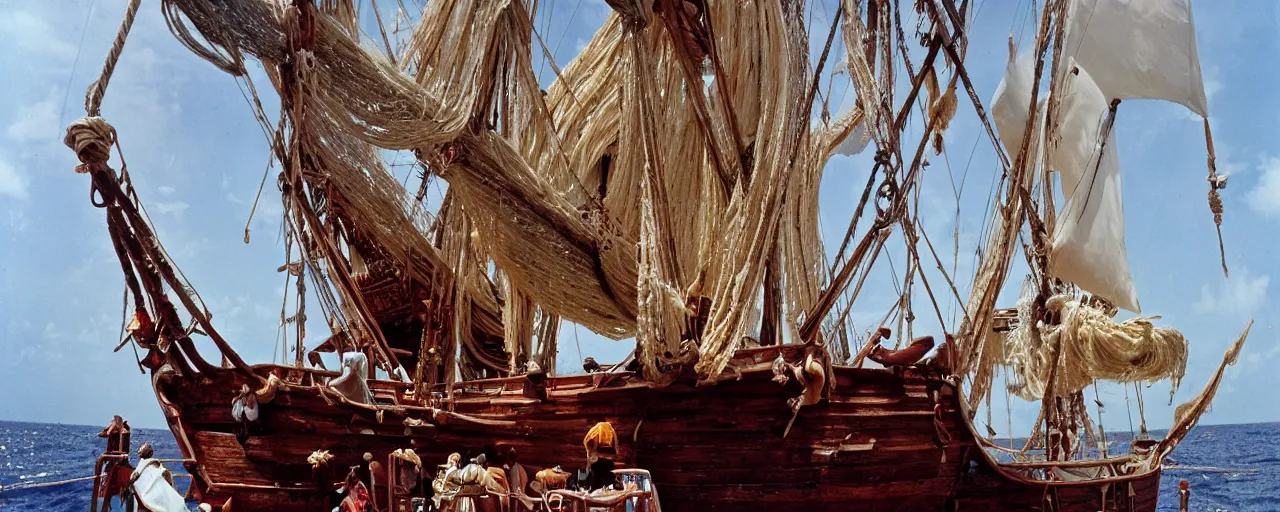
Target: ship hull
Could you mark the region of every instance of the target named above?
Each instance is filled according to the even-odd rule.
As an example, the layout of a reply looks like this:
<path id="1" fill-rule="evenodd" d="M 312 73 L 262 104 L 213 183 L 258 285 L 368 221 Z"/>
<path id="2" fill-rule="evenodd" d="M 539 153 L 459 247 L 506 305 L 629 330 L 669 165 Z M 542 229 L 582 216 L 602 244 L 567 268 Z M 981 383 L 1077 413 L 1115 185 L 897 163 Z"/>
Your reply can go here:
<path id="1" fill-rule="evenodd" d="M 317 390 L 315 371 L 269 366 L 254 367 L 264 375 L 271 371 L 296 384 L 282 387 L 261 409 L 260 419 L 240 441 L 230 405 L 247 376 L 230 370 L 210 369 L 198 373 L 166 364 L 154 373 L 155 390 L 203 500 L 218 506 L 231 499 L 231 510 L 313 511 L 336 504 L 336 494 L 317 480 L 306 457 L 317 449 L 334 454 L 328 483 L 341 476 L 367 452 L 382 462 L 393 449 L 413 447 L 430 469 L 456 451 L 469 457 L 500 442 L 516 447 L 521 463 L 533 471 L 557 465 L 570 469 L 586 463 L 582 437 L 597 422 L 608 421 L 617 428 L 620 464 L 650 470 L 666 511 L 767 510 L 970 510 L 1155 511 L 1160 472 L 1089 482 L 1039 482 L 1009 474 L 982 453 L 962 415 L 954 387 L 936 375 L 835 367 L 836 387 L 829 400 L 802 409 L 787 432 L 793 415 L 785 400 L 799 394 L 799 385 L 773 383 L 768 367 L 777 349 L 747 354 L 749 365 L 725 382 L 703 387 L 676 385 L 658 388 L 616 373 L 552 378 L 535 387 L 526 379 L 482 381 L 458 388 L 436 408 L 386 405 L 381 414 Z M 387 383 L 379 383 L 388 402 L 398 391 Z"/>

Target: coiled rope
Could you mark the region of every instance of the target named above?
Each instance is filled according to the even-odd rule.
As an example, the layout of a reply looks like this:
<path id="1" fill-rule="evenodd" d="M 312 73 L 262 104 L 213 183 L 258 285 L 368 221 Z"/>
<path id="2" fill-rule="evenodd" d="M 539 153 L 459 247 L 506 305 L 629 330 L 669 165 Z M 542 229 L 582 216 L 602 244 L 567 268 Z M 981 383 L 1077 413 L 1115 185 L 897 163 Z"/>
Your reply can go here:
<path id="1" fill-rule="evenodd" d="M 111 149 L 117 140 L 115 129 L 101 117 L 95 116 L 90 116 L 76 120 L 69 125 L 63 143 L 75 151 L 82 164 L 75 168 L 77 173 L 88 173 L 94 165 L 103 165 L 109 159 Z"/>

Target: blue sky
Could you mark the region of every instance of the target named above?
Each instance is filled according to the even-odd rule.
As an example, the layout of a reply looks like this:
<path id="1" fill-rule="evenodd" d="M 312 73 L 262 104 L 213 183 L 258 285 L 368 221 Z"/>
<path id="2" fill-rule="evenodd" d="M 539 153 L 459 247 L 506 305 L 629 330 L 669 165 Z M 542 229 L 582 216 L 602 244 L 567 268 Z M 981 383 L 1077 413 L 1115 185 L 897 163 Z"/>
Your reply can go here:
<path id="1" fill-rule="evenodd" d="M 122 278 L 105 229 L 104 212 L 88 204 L 88 178 L 74 173 L 75 156 L 60 143 L 66 124 L 83 115 L 83 91 L 97 74 L 125 7 L 124 0 L 0 1 L 0 153 L 0 353 L 0 371 L 12 383 L 0 392 L 0 420 L 99 424 L 120 413 L 140 427 L 164 425 L 146 377 L 137 372 L 130 349 L 112 353 L 120 329 Z M 1280 404 L 1257 397 L 1280 386 L 1280 340 L 1275 329 L 1277 291 L 1270 279 L 1280 273 L 1280 97 L 1274 91 L 1280 72 L 1265 63 L 1280 50 L 1280 2 L 1195 2 L 1201 56 L 1220 169 L 1231 174 L 1223 229 L 1231 278 L 1223 278 L 1206 199 L 1204 143 L 1200 122 L 1176 104 L 1136 101 L 1123 103 L 1116 127 L 1123 170 L 1127 241 L 1131 267 L 1145 314 L 1163 314 L 1159 324 L 1182 329 L 1191 344 L 1191 361 L 1175 405 L 1195 395 L 1219 363 L 1222 353 L 1251 317 L 1257 321 L 1239 364 L 1231 369 L 1206 423 L 1280 421 Z M 279 357 L 278 323 L 284 287 L 276 268 L 283 262 L 278 193 L 270 180 L 251 224 L 251 244 L 242 243 L 249 210 L 268 159 L 266 144 L 236 81 L 182 48 L 168 32 L 155 0 L 144 4 L 103 104 L 103 115 L 117 128 L 134 182 L 167 249 L 213 311 L 213 321 L 247 360 L 268 361 Z M 921 196 L 922 220 L 948 267 L 958 246 L 957 282 L 965 296 L 996 164 L 991 150 L 962 91 L 959 113 L 947 135 L 947 157 L 932 157 Z M 1034 18 L 1023 1 L 984 0 L 971 31 L 967 65 L 980 97 L 988 102 L 1003 72 L 1009 33 L 1031 44 Z M 822 227 L 830 246 L 838 245 L 870 166 L 870 154 L 831 159 L 821 191 Z M 551 18 L 540 17 L 539 30 L 562 67 L 579 51 L 609 11 L 603 0 L 550 2 Z M 872 328 L 896 298 L 893 274 L 903 272 L 902 241 L 895 235 L 888 247 L 897 269 L 881 268 L 871 277 L 851 316 L 859 330 Z M 576 368 L 582 354 L 613 362 L 632 348 L 568 325 L 562 332 L 559 367 Z M 1171 423 L 1167 383 L 1145 390 L 1148 423 L 1155 429 Z M 1101 389 L 1109 431 L 1127 429 L 1124 391 L 1115 385 Z M 916 300 L 916 333 L 936 334 L 939 328 L 925 301 Z M 1012 404 L 1013 431 L 1024 434 L 1036 414 L 1033 404 Z M 835 2 L 814 5 L 814 39 L 823 40 Z M 1008 430 L 1003 394 L 996 392 L 991 425 L 1002 434 Z M 254 80 L 272 117 L 278 102 L 260 71 Z M 1024 268 L 1015 267 L 1000 305 L 1012 306 Z M 833 108 L 853 95 L 838 78 L 831 94 Z M 940 274 L 925 269 L 936 292 L 943 286 Z M 957 230 L 955 191 L 964 176 Z M 319 342 L 322 325 L 312 322 L 310 344 Z M 208 358 L 216 359 L 210 343 L 200 344 Z M 950 328 L 954 308 L 944 304 Z M 408 167 L 393 167 L 404 178 Z"/>

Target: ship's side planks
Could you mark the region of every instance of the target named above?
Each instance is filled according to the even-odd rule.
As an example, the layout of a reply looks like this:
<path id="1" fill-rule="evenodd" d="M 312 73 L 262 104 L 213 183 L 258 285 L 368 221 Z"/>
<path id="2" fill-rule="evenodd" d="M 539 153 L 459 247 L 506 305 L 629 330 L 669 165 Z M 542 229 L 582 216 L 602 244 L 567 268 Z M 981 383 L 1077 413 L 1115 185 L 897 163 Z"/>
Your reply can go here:
<path id="1" fill-rule="evenodd" d="M 306 456 L 318 449 L 331 451 L 333 473 L 343 473 L 369 451 L 380 461 L 397 448 L 413 447 L 430 469 L 456 451 L 469 457 L 500 442 L 515 447 L 522 463 L 532 471 L 557 465 L 570 469 L 586 464 L 582 437 L 595 422 L 608 421 L 618 430 L 620 464 L 650 470 L 666 510 L 953 510 L 1104 510 L 1139 511 L 1154 510 L 1159 473 L 1113 482 L 1050 485 L 1016 478 L 995 469 L 980 453 L 960 413 L 953 387 L 932 375 L 836 367 L 837 388 L 831 399 L 802 409 L 787 437 L 782 435 L 793 414 L 785 400 L 800 393 L 799 385 L 772 383 L 768 371 L 745 370 L 741 378 L 703 387 L 675 385 L 660 389 L 623 376 L 598 374 L 547 379 L 542 400 L 523 378 L 461 384 L 439 409 L 389 405 L 381 414 L 323 396 L 313 388 L 290 388 L 262 407 L 262 418 L 241 441 L 228 404 L 245 377 L 229 370 L 156 379 L 158 396 L 176 407 L 170 424 L 198 464 L 190 468 L 207 502 L 217 503 L 233 496 L 236 510 L 317 510 L 327 489 L 318 488 Z"/>

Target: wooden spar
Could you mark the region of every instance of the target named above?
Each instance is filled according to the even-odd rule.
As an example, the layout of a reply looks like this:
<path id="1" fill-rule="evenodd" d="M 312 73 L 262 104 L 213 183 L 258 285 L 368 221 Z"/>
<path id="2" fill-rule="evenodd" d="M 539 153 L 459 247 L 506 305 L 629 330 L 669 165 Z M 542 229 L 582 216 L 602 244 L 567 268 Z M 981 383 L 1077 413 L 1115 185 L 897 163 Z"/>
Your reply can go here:
<path id="1" fill-rule="evenodd" d="M 866 43 L 863 48 L 868 66 L 868 70 L 873 77 L 875 74 L 878 60 L 877 57 L 877 49 L 878 51 L 877 39 L 879 35 L 879 30 L 868 30 Z M 868 0 L 867 5 L 867 12 L 865 26 L 870 27 L 877 26 L 879 18 L 879 0 Z"/>
<path id="2" fill-rule="evenodd" d="M 852 275 L 856 263 L 860 263 L 873 240 L 883 241 L 888 235 L 894 224 L 893 220 L 903 217 L 908 202 L 905 198 L 912 188 L 921 169 L 924 151 L 938 123 L 938 117 L 931 117 L 918 146 L 902 188 L 893 193 L 891 206 L 878 217 L 873 225 L 867 232 L 852 256 L 833 280 L 831 284 L 807 314 L 806 319 L 800 330 L 801 340 L 812 341 L 823 319 L 834 304 L 834 300 L 847 284 Z M 920 73 L 926 73 L 927 69 L 922 69 Z M 894 173 L 886 172 L 888 176 Z"/>
<path id="3" fill-rule="evenodd" d="M 124 236 L 124 242 L 135 256 L 134 262 L 145 261 L 150 263 L 150 268 L 142 268 L 135 264 L 135 270 L 145 283 L 151 283 L 147 290 L 154 303 L 161 307 L 168 307 L 160 313 L 168 317 L 169 328 L 181 328 L 181 323 L 164 290 L 158 286 L 157 277 L 162 278 L 196 321 L 214 342 L 222 354 L 239 371 L 249 376 L 253 376 L 247 365 L 212 325 L 203 312 L 186 292 L 186 286 L 176 276 L 171 265 L 156 248 L 155 235 L 120 186 L 113 171 L 103 163 L 92 167 L 90 173 L 95 189 L 102 193 L 106 201 L 128 220 L 128 229 L 132 230 L 133 237 Z M 148 243 L 139 243 L 138 237 L 144 239 Z"/>
<path id="4" fill-rule="evenodd" d="M 831 284 L 811 311 L 807 312 L 806 319 L 800 330 L 801 340 L 810 340 L 814 336 L 820 323 L 834 304 L 834 297 L 840 293 L 847 284 L 856 265 L 860 263 L 870 245 L 873 237 L 887 238 L 887 231 L 894 223 L 885 221 L 891 219 L 905 210 L 906 200 L 895 200 L 892 207 L 893 212 L 888 219 L 877 219 L 875 224 L 870 228 L 849 259 L 845 263 L 840 272 L 834 274 L 831 280 Z M 924 149 L 936 126 L 937 118 L 931 118 L 911 165 L 901 190 L 894 195 L 903 197 L 912 187 L 919 172 Z M 906 102 L 900 109 L 898 117 L 905 120 L 904 116 L 911 108 L 926 74 L 932 72 L 932 59 L 927 58 L 917 74 L 913 88 Z M 886 179 L 893 173 L 888 167 L 887 159 L 877 158 L 876 170 L 884 166 Z M 862 209 L 860 204 L 850 228 L 856 223 Z M 869 195 L 871 180 L 863 196 L 864 200 Z M 968 0 L 962 1 L 961 12 L 965 10 Z M 935 38 L 933 49 L 942 42 Z M 956 26 L 956 32 L 960 31 L 962 27 Z M 895 132 L 899 129 L 895 120 Z M 873 180 L 875 173 L 874 168 L 871 174 Z M 844 252 L 842 248 L 837 257 Z"/>
<path id="5" fill-rule="evenodd" d="M 1060 337 L 1056 337 L 1051 349 L 1051 364 L 1049 377 L 1043 395 L 1041 407 L 1044 419 L 1046 446 L 1046 453 L 1051 453 L 1058 448 L 1051 445 L 1053 438 L 1049 434 L 1051 428 L 1063 433 L 1060 423 L 1061 419 L 1058 413 L 1058 409 L 1055 405 L 1057 376 L 1061 361 L 1063 349 Z M 1037 336 L 1038 329 L 1031 329 L 1033 336 Z"/>
<path id="6" fill-rule="evenodd" d="M 296 287 L 298 297 L 294 320 L 296 325 L 295 356 L 295 367 L 303 367 L 304 363 L 305 341 L 305 323 L 306 319 L 305 310 L 306 301 L 305 294 L 306 289 L 305 284 L 306 266 L 302 265 L 297 276 Z M 287 354 L 282 354 L 282 359 L 286 358 Z"/>

